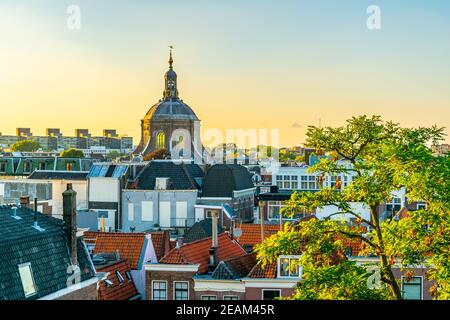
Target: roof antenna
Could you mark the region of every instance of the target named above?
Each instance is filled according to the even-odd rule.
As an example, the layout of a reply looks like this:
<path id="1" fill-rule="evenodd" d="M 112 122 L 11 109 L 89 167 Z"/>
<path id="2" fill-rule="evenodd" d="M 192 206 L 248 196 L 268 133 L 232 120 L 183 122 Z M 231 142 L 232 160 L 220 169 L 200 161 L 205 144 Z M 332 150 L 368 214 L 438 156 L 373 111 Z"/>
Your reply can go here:
<path id="1" fill-rule="evenodd" d="M 45 229 L 41 228 L 38 224 L 38 213 L 37 215 L 38 207 L 38 198 L 35 197 L 34 200 L 34 221 L 33 228 L 41 232 L 45 231 Z"/>

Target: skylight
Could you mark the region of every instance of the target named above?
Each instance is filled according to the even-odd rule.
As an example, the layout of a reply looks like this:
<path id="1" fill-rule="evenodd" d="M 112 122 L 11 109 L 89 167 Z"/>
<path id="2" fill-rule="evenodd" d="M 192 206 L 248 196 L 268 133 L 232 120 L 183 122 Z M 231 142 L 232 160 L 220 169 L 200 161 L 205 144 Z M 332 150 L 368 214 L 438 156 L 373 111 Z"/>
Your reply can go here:
<path id="1" fill-rule="evenodd" d="M 36 294 L 36 289 L 32 273 L 31 264 L 29 263 L 26 263 L 18 265 L 19 272 L 26 299 L 27 298 Z"/>

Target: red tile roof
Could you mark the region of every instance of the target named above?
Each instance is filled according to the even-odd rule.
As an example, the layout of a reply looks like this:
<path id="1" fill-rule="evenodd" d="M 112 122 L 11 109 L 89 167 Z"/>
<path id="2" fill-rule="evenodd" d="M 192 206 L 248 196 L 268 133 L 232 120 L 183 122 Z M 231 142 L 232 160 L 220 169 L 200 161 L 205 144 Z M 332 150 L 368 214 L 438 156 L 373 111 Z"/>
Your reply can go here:
<path id="1" fill-rule="evenodd" d="M 249 278 L 268 278 L 272 279 L 276 278 L 277 274 L 277 262 L 271 262 L 273 263 L 268 263 L 262 268 L 261 264 L 256 264 L 252 269 L 248 275 Z"/>
<path id="2" fill-rule="evenodd" d="M 174 248 L 164 257 L 160 261 L 160 263 L 167 264 L 200 264 L 198 272 L 199 274 L 205 273 L 208 269 L 209 255 L 209 251 L 211 247 L 211 238 L 206 238 L 183 245 L 179 248 Z M 218 247 L 216 253 L 218 261 L 227 260 L 235 257 L 242 256 L 247 254 L 243 248 L 226 233 L 223 233 L 218 236 Z"/>
<path id="3" fill-rule="evenodd" d="M 261 242 L 261 224 L 243 224 L 238 227 L 242 230 L 242 234 L 239 238 L 235 237 L 242 246 L 250 245 L 253 246 Z M 264 237 L 265 239 L 276 233 L 280 230 L 280 225 L 265 224 L 264 227 Z"/>
<path id="4" fill-rule="evenodd" d="M 126 233 L 104 232 L 84 232 L 84 238 L 87 243 L 95 244 L 93 252 L 94 254 L 105 253 L 114 253 L 118 251 L 121 259 L 129 261 L 132 269 L 137 269 L 142 252 L 145 239 L 145 233 Z"/>
<path id="5" fill-rule="evenodd" d="M 164 231 L 151 232 L 151 238 L 155 252 L 158 261 L 170 251 L 170 231 L 166 230 Z"/>
<path id="6" fill-rule="evenodd" d="M 108 272 L 109 274 L 106 278 L 113 283 L 113 287 L 108 287 L 105 282 L 106 281 L 101 281 L 99 285 L 99 290 L 98 294 L 99 300 L 127 300 L 134 297 L 138 295 L 136 288 L 133 281 L 128 279 L 126 273 L 131 271 L 131 267 L 128 262 L 124 261 L 119 261 L 115 263 L 104 267 L 100 267 L 96 270 L 99 272 Z M 122 284 L 119 281 L 116 272 L 120 272 L 124 280 Z"/>

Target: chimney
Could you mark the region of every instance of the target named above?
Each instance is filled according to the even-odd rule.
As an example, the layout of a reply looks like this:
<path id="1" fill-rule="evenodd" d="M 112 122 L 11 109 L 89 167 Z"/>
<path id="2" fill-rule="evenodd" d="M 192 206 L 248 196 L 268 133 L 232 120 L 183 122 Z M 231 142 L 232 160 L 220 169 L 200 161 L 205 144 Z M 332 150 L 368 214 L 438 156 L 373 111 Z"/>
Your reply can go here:
<path id="1" fill-rule="evenodd" d="M 218 247 L 218 220 L 217 213 L 215 210 L 211 212 L 212 228 L 212 245 L 209 251 L 210 258 L 209 265 L 209 271 L 212 273 L 217 265 L 217 262 L 216 251 Z"/>
<path id="2" fill-rule="evenodd" d="M 65 226 L 65 231 L 69 240 L 69 246 L 71 257 L 71 261 L 73 266 L 78 265 L 77 256 L 77 238 L 76 233 L 77 233 L 76 210 L 76 192 L 72 188 L 72 184 L 67 184 L 67 190 L 63 192 L 63 218 Z"/>
<path id="3" fill-rule="evenodd" d="M 30 203 L 30 199 L 29 196 L 21 196 L 20 199 L 20 205 L 23 206 L 28 207 Z"/>

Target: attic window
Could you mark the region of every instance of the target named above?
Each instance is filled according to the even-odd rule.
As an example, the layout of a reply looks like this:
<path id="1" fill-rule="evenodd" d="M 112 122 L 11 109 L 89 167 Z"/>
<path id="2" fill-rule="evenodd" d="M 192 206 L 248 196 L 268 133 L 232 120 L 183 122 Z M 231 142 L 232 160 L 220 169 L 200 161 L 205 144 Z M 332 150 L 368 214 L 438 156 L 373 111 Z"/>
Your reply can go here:
<path id="1" fill-rule="evenodd" d="M 107 279 L 103 281 L 105 282 L 105 283 L 108 288 L 112 288 L 114 284 L 113 283 L 111 280 Z"/>
<path id="2" fill-rule="evenodd" d="M 18 267 L 20 276 L 24 291 L 25 297 L 26 298 L 30 297 L 36 294 L 36 289 L 33 276 L 31 267 L 31 263 L 26 263 L 18 265 Z"/>
<path id="3" fill-rule="evenodd" d="M 299 264 L 299 256 L 281 256 L 278 260 L 278 277 L 291 277 L 300 278 L 302 273 L 302 269 L 300 265 Z"/>
<path id="4" fill-rule="evenodd" d="M 119 272 L 121 271 L 117 271 L 115 272 L 119 282 L 121 285 L 124 281 L 124 279 L 121 273 Z"/>

